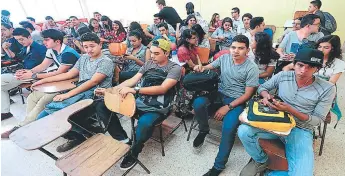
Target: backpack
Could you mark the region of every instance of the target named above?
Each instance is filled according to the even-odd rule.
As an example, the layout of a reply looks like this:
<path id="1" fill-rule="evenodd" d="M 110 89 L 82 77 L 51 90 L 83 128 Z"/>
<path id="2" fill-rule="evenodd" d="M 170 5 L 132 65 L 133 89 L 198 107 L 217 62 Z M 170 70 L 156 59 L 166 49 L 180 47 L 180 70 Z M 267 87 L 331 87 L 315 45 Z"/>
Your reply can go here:
<path id="1" fill-rule="evenodd" d="M 136 101 L 137 103 L 137 108 L 142 111 L 146 112 L 153 111 L 158 111 L 162 109 L 168 108 L 173 101 L 175 94 L 175 88 L 173 87 L 166 92 L 166 94 L 162 95 L 147 95 L 139 94 L 139 95 Z M 153 68 L 144 73 L 141 83 L 141 87 L 144 87 L 157 86 L 162 84 L 166 78 L 168 74 L 168 72 L 164 72 L 164 71 L 160 69 L 155 69 Z"/>
<path id="2" fill-rule="evenodd" d="M 335 32 L 337 28 L 337 24 L 335 18 L 328 12 L 322 12 L 324 16 L 325 21 L 324 24 L 324 25 L 326 25 L 321 27 L 327 31 L 327 32 L 331 33 Z"/>
<path id="3" fill-rule="evenodd" d="M 248 103 L 248 107 L 241 116 L 245 116 L 245 114 L 247 115 L 245 124 L 246 123 L 251 126 L 265 130 L 269 131 L 284 132 L 290 132 L 290 131 L 294 126 L 295 128 L 296 123 L 293 117 L 293 116 L 288 113 L 281 111 L 276 110 L 268 106 L 266 106 L 260 103 L 261 100 L 260 100 L 256 98 L 252 98 Z M 274 99 L 279 100 L 279 97 Z"/>
<path id="4" fill-rule="evenodd" d="M 208 71 L 200 72 L 192 72 L 186 75 L 183 80 L 183 86 L 186 90 L 191 91 L 206 91 L 210 92 L 218 89 L 218 80 L 219 80 L 217 72 L 210 70 L 206 70 Z"/>

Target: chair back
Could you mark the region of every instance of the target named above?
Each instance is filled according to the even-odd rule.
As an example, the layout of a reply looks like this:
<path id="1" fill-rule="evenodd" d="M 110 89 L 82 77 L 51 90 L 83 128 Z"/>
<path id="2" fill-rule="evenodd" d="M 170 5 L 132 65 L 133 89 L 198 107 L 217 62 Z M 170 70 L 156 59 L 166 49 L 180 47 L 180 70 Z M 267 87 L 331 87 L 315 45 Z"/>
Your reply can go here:
<path id="1" fill-rule="evenodd" d="M 309 12 L 307 11 L 295 11 L 294 16 L 293 20 L 294 19 L 296 19 L 304 16 Z"/>
<path id="2" fill-rule="evenodd" d="M 125 54 L 127 49 L 127 45 L 124 43 L 110 43 L 109 46 L 109 50 L 112 55 L 117 56 L 121 56 Z"/>
<path id="3" fill-rule="evenodd" d="M 118 91 L 114 88 L 109 88 L 105 90 L 104 101 L 107 108 L 113 112 L 118 113 L 124 115 L 128 117 L 133 117 L 135 113 L 136 107 L 136 103 L 134 95 L 129 93 L 130 94 L 127 94 L 125 98 L 122 98 L 122 97 Z"/>
<path id="4" fill-rule="evenodd" d="M 207 48 L 197 47 L 197 50 L 199 58 L 202 64 L 208 64 L 209 60 L 210 49 Z"/>

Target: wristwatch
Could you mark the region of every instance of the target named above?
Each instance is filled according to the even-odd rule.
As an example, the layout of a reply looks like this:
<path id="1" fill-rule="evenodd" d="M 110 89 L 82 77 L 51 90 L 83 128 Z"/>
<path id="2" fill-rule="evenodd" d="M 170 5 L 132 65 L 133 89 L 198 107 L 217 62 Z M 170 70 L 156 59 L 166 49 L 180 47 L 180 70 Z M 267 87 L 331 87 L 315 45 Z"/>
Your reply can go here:
<path id="1" fill-rule="evenodd" d="M 37 79 L 37 73 L 33 73 L 31 77 L 33 79 Z"/>
<path id="2" fill-rule="evenodd" d="M 134 89 L 136 92 L 136 94 L 138 94 L 140 89 L 140 87 L 134 87 Z"/>
<path id="3" fill-rule="evenodd" d="M 234 107 L 230 104 L 232 103 L 228 104 L 228 106 L 230 110 L 234 109 Z"/>

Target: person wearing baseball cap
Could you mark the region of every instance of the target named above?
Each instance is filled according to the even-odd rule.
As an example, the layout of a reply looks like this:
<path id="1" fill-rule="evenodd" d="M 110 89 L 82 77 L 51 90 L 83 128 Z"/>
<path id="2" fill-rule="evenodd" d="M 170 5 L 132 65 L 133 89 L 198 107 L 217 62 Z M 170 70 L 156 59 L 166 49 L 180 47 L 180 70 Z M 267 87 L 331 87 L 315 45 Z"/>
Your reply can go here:
<path id="1" fill-rule="evenodd" d="M 263 98 L 263 104 L 271 107 L 280 111 L 284 111 L 293 115 L 296 122 L 296 127 L 294 127 L 288 135 L 282 138 L 274 134 L 263 131 L 257 128 L 242 124 L 238 129 L 238 135 L 245 149 L 252 159 L 241 171 L 241 176 L 253 175 L 260 173 L 266 169 L 268 157 L 258 143 L 259 139 L 281 139 L 285 145 L 286 155 L 288 162 L 288 171 L 271 171 L 268 175 L 313 175 L 314 163 L 313 140 L 313 129 L 326 119 L 326 116 L 330 110 L 333 101 L 336 93 L 335 85 L 314 75 L 322 66 L 323 62 L 323 53 L 315 49 L 306 48 L 298 51 L 294 60 L 294 71 L 282 71 L 275 75 L 269 80 L 263 84 L 258 88 L 258 92 Z M 284 102 L 276 101 L 273 96 L 269 94 L 270 90 L 278 89 L 278 95 Z"/>
<path id="2" fill-rule="evenodd" d="M 181 75 L 181 67 L 177 64 L 169 60 L 170 49 L 170 44 L 167 40 L 161 39 L 153 41 L 150 48 L 151 54 L 151 59 L 145 62 L 136 75 L 115 87 L 122 96 L 126 96 L 128 93 L 137 94 L 136 104 L 137 112 L 139 116 L 135 134 L 136 135 L 134 143 L 131 148 L 131 153 L 125 157 L 120 165 L 121 170 L 128 170 L 136 163 L 138 155 L 142 151 L 144 144 L 152 135 L 154 125 L 160 123 L 167 118 L 166 114 L 168 113 L 171 107 L 172 98 L 175 94 L 173 90 L 175 86 L 180 79 Z M 112 129 L 112 133 L 109 134 L 117 140 L 124 142 L 129 142 L 128 136 L 122 127 L 118 118 L 117 117 L 113 117 L 109 125 L 108 129 Z M 103 100 L 100 103 L 96 105 L 96 111 L 100 118 L 105 118 L 110 117 L 111 113 L 106 107 Z M 99 96 L 104 95 L 105 89 L 96 89 L 95 93 Z"/>

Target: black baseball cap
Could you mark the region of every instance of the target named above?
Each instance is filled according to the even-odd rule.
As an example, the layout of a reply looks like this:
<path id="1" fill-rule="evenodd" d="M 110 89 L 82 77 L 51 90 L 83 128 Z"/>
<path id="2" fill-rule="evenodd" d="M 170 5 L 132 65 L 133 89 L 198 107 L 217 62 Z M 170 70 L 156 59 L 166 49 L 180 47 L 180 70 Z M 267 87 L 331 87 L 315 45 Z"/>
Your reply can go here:
<path id="1" fill-rule="evenodd" d="M 308 64 L 314 64 L 320 66 L 321 68 L 323 64 L 323 60 L 324 56 L 323 52 L 322 52 L 318 50 L 309 48 L 305 48 L 298 51 L 294 59 L 297 63 L 297 61 L 302 62 Z"/>

